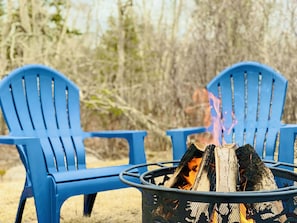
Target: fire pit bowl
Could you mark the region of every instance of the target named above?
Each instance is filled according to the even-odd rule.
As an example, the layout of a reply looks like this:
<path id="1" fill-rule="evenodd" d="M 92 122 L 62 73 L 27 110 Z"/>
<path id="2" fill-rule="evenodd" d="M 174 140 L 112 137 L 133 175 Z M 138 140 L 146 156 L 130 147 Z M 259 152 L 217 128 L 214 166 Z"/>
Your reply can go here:
<path id="1" fill-rule="evenodd" d="M 230 208 L 232 204 L 244 204 L 247 206 L 253 206 L 253 204 L 261 204 L 265 205 L 270 202 L 282 202 L 283 208 L 280 214 L 285 217 L 285 221 L 278 219 L 284 219 L 277 216 L 271 216 L 269 210 L 262 209 L 257 211 L 250 210 L 245 220 L 235 221 L 228 220 L 228 210 L 221 214 L 221 222 L 297 222 L 297 175 L 294 171 L 297 167 L 291 164 L 269 161 L 264 161 L 265 165 L 269 167 L 278 183 L 278 189 L 267 191 L 222 192 L 207 192 L 186 190 L 175 188 L 168 188 L 163 185 L 173 174 L 179 162 L 180 161 L 171 161 L 167 162 L 162 162 L 136 165 L 120 173 L 120 180 L 124 183 L 137 188 L 142 192 L 142 223 L 162 223 L 168 222 L 172 223 L 207 222 L 219 222 L 211 219 L 201 212 L 197 211 L 199 206 L 207 204 L 208 212 L 212 207 L 212 210 L 223 205 Z M 135 170 L 142 167 L 149 169 L 141 175 L 135 174 Z M 197 217 L 198 212 L 201 214 Z"/>

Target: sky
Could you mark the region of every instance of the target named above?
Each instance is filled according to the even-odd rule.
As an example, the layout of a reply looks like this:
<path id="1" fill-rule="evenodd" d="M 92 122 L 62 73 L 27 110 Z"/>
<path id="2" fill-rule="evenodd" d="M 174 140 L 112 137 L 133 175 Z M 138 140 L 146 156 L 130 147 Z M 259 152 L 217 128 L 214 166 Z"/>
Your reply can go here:
<path id="1" fill-rule="evenodd" d="M 79 28 L 82 31 L 98 32 L 101 33 L 108 28 L 108 19 L 110 15 L 117 16 L 117 4 L 118 0 L 72 0 L 70 5 L 72 5 L 70 18 L 74 18 L 69 21 L 70 26 Z M 133 2 L 136 8 L 138 13 L 145 13 L 149 13 L 153 23 L 158 21 L 161 12 L 162 4 L 162 0 L 134 0 Z M 193 0 L 184 1 L 185 5 L 183 7 L 180 22 L 180 33 L 184 29 L 188 23 L 194 4 Z M 164 0 L 165 6 L 164 14 L 164 18 L 169 24 L 172 19 L 173 7 L 173 0 Z M 87 21 L 92 21 L 88 25 Z"/>

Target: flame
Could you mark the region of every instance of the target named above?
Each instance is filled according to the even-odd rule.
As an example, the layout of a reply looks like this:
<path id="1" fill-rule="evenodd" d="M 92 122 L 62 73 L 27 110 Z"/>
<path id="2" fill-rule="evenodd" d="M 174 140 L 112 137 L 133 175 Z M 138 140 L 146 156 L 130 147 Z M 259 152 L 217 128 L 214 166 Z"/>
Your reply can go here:
<path id="1" fill-rule="evenodd" d="M 247 219 L 246 212 L 246 208 L 244 204 L 241 204 L 239 205 L 240 209 L 240 223 L 254 223 L 254 220 L 252 219 Z M 217 223 L 218 215 L 217 211 L 214 211 L 214 212 L 211 219 L 211 223 Z"/>
<path id="2" fill-rule="evenodd" d="M 219 145 L 221 144 L 219 140 L 221 131 L 222 131 L 223 127 L 223 120 L 221 119 L 220 110 L 221 100 L 220 100 L 211 93 L 209 92 L 210 109 L 213 109 L 215 113 L 215 116 L 211 116 L 213 128 L 211 134 L 212 132 L 212 136 L 213 142 L 211 143 L 215 145 Z"/>
<path id="3" fill-rule="evenodd" d="M 187 165 L 188 165 L 189 170 L 190 170 L 188 174 L 190 175 L 188 176 L 185 175 L 183 176 L 187 183 L 187 184 L 181 187 L 181 189 L 190 190 L 195 181 L 197 175 L 202 159 L 203 158 L 194 157 L 189 161 Z"/>
<path id="4" fill-rule="evenodd" d="M 198 134 L 195 139 L 195 140 L 206 144 L 223 145 L 227 143 L 222 138 L 222 142 L 220 142 L 222 130 L 226 134 L 230 134 L 233 128 L 237 123 L 235 115 L 232 111 L 225 112 L 224 114 L 221 114 L 221 100 L 214 95 L 210 92 L 208 92 L 206 88 L 197 88 L 194 92 L 192 96 L 192 101 L 194 105 L 193 106 L 189 106 L 185 108 L 185 113 L 194 121 L 193 125 L 200 125 L 203 121 L 203 126 L 212 128 L 209 132 L 202 134 Z M 224 117 L 231 114 L 233 120 L 231 126 L 226 127 L 224 124 Z M 198 123 L 197 117 L 199 117 L 200 122 Z M 199 109 L 199 115 L 197 112 Z M 210 112 L 213 111 L 213 113 Z"/>
<path id="5" fill-rule="evenodd" d="M 211 93 L 209 91 L 208 95 L 210 103 L 210 110 L 213 109 L 215 113 L 211 116 L 212 122 L 212 133 L 211 131 L 212 136 L 212 140 L 211 144 L 218 145 L 222 145 L 226 144 L 225 140 L 223 139 L 222 138 L 222 143 L 220 143 L 220 138 L 221 138 L 220 134 L 221 134 L 223 130 L 225 135 L 226 133 L 229 135 L 234 127 L 238 122 L 236 118 L 234 113 L 231 111 L 230 111 L 232 118 L 232 124 L 227 129 L 226 126 L 224 124 L 224 116 L 228 115 L 228 112 L 225 112 L 222 117 L 221 113 L 220 108 L 221 110 L 221 100 L 219 99 Z"/>
<path id="6" fill-rule="evenodd" d="M 244 204 L 240 204 L 240 223 L 254 223 L 254 220 L 252 219 L 247 219 L 246 212 L 246 208 Z"/>

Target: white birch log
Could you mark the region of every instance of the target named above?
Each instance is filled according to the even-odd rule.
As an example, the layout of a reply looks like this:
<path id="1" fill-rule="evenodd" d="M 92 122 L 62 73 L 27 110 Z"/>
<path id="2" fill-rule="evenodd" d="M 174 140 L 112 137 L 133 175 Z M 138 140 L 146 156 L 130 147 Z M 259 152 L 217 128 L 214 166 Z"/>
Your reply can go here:
<path id="1" fill-rule="evenodd" d="M 235 144 L 229 144 L 222 146 L 217 146 L 215 149 L 216 185 L 216 192 L 236 192 L 236 188 L 238 176 L 238 164 L 236 155 L 235 151 L 236 147 Z M 240 222 L 240 208 L 238 203 L 223 203 L 221 204 L 217 204 L 215 210 L 217 213 L 214 217 L 213 221 L 218 223 L 229 222 Z"/>

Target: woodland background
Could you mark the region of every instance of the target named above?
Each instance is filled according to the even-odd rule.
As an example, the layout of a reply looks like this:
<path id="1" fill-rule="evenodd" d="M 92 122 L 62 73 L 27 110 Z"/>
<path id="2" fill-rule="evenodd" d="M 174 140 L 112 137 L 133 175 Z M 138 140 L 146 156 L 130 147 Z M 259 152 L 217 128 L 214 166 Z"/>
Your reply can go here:
<path id="1" fill-rule="evenodd" d="M 145 141 L 147 150 L 168 150 L 171 145 L 164 131 L 170 128 L 203 124 L 204 105 L 196 106 L 195 119 L 185 113 L 185 109 L 193 103 L 191 98 L 195 89 L 203 87 L 224 68 L 240 61 L 251 60 L 266 64 L 281 72 L 289 81 L 287 99 L 283 118 L 285 123 L 296 123 L 296 95 L 297 83 L 296 79 L 297 65 L 297 1 L 267 0 L 191 0 L 191 13 L 184 15 L 185 11 L 189 9 L 189 0 L 158 0 L 161 10 L 157 17 L 153 17 L 154 8 L 150 7 L 151 0 L 113 0 L 117 10 L 112 12 L 108 18 L 108 26 L 104 29 L 99 26 L 94 31 L 94 5 L 96 5 L 96 16 L 106 10 L 99 5 L 104 1 L 91 0 L 86 3 L 67 0 L 0 0 L 0 77 L 7 75 L 10 71 L 22 65 L 32 63 L 41 63 L 59 70 L 77 84 L 81 90 L 81 107 L 82 125 L 85 130 L 116 129 L 146 129 L 149 135 Z M 125 152 L 123 142 L 115 140 L 89 142 L 88 151 L 100 158 L 122 156 Z M 83 29 L 72 27 L 70 21 L 78 17 L 71 11 L 75 5 L 78 14 L 84 12 L 86 20 Z M 6 126 L 1 122 L 1 134 L 7 134 Z M 180 21 L 186 17 L 186 23 Z"/>

